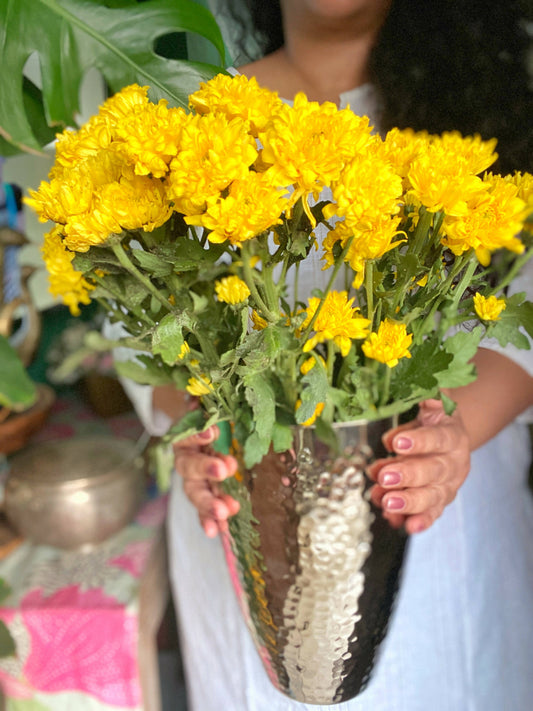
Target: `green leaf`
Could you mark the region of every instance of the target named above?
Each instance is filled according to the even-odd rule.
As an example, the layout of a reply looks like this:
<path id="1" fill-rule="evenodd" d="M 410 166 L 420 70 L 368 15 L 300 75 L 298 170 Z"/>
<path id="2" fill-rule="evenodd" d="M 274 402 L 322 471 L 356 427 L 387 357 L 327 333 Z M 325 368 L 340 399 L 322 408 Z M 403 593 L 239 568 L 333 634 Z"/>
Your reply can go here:
<path id="1" fill-rule="evenodd" d="M 275 403 L 275 394 L 268 379 L 266 378 L 264 373 L 254 373 L 244 377 L 245 391 L 245 397 L 253 412 L 255 431 L 262 445 L 266 445 L 267 451 L 272 439 L 272 432 L 274 424 L 276 420 Z"/>
<path id="2" fill-rule="evenodd" d="M 0 578 L 0 602 L 2 602 L 11 594 L 12 590 L 8 583 L 2 578 Z"/>
<path id="3" fill-rule="evenodd" d="M 120 361 L 115 359 L 114 366 L 117 373 L 121 376 L 143 385 L 149 385 L 154 386 L 166 384 L 173 382 L 173 378 L 168 371 L 158 368 L 153 360 L 151 368 L 141 364 L 136 360 Z"/>
<path id="4" fill-rule="evenodd" d="M 23 410 L 31 406 L 35 401 L 37 393 L 35 385 L 28 375 L 17 353 L 4 336 L 0 334 L 0 406 L 4 406 L 17 411 Z"/>
<path id="5" fill-rule="evenodd" d="M 152 252 L 146 252 L 137 248 L 136 250 L 132 250 L 132 255 L 135 261 L 141 268 L 155 277 L 165 277 L 172 273 L 174 269 L 172 264 L 162 259 Z"/>
<path id="6" fill-rule="evenodd" d="M 222 69 L 211 65 L 163 58 L 155 53 L 154 44 L 157 38 L 173 32 L 191 32 L 203 36 L 216 47 L 224 65 L 224 47 L 219 28 L 208 9 L 191 0 L 151 0 L 141 3 L 131 0 L 120 7 L 109 8 L 93 0 L 3 0 L 0 4 L 0 66 L 10 68 L 0 74 L 0 135 L 22 150 L 40 150 L 45 139 L 38 128 L 43 125 L 59 129 L 76 125 L 75 116 L 79 107 L 79 91 L 84 76 L 89 68 L 98 68 L 113 92 L 133 83 L 150 86 L 153 99 L 165 98 L 174 106 L 187 106 L 189 93 L 197 89 L 200 81 L 208 79 Z M 32 90 L 23 80 L 24 66 L 34 52 L 38 55 L 42 78 L 42 98 L 30 95 Z M 29 110 L 28 101 L 34 102 Z"/>
<path id="7" fill-rule="evenodd" d="M 152 340 L 152 353 L 161 355 L 163 361 L 169 365 L 174 365 L 178 360 L 184 341 L 182 329 L 189 321 L 188 316 L 177 316 L 173 314 L 167 314 L 159 323 L 154 332 Z"/>
<path id="8" fill-rule="evenodd" d="M 464 386 L 476 379 L 476 373 L 475 366 L 470 362 L 477 351 L 483 330 L 477 326 L 474 330 L 469 332 L 461 331 L 446 340 L 444 346 L 446 352 L 451 354 L 453 358 L 444 371 L 436 373 L 435 376 L 440 388 L 452 388 Z"/>
<path id="9" fill-rule="evenodd" d="M 521 349 L 529 350 L 531 346 L 527 337 L 520 328 L 523 328 L 533 339 L 533 303 L 524 300 L 524 293 L 519 293 L 514 295 L 506 300 L 506 308 L 501 313 L 498 320 L 490 324 L 487 329 L 487 337 L 492 337 L 496 338 L 501 346 L 503 347 L 510 343 Z"/>
<path id="10" fill-rule="evenodd" d="M 244 446 L 244 454 L 243 456 L 245 465 L 248 469 L 260 462 L 263 457 L 268 453 L 268 446 L 260 437 L 257 431 L 253 431 L 246 440 Z"/>
<path id="11" fill-rule="evenodd" d="M 445 371 L 453 359 L 453 355 L 440 349 L 438 342 L 434 339 L 429 338 L 420 345 L 413 348 L 411 359 L 402 359 L 392 372 L 391 399 L 398 401 L 406 400 L 418 394 L 422 397 L 436 396 L 438 389 L 438 382 L 435 374 Z"/>
<path id="12" fill-rule="evenodd" d="M 15 642 L 7 627 L 4 622 L 0 619 L 0 658 L 6 657 L 14 655 L 16 651 L 16 647 Z"/>
<path id="13" fill-rule="evenodd" d="M 272 431 L 272 444 L 275 452 L 284 452 L 291 448 L 293 440 L 293 433 L 290 426 L 275 422 Z"/>
<path id="14" fill-rule="evenodd" d="M 302 379 L 303 388 L 301 392 L 301 398 L 302 402 L 296 413 L 296 421 L 299 423 L 304 423 L 314 415 L 316 410 L 317 405 L 321 402 L 325 403 L 328 396 L 329 387 L 326 370 L 318 362 Z"/>

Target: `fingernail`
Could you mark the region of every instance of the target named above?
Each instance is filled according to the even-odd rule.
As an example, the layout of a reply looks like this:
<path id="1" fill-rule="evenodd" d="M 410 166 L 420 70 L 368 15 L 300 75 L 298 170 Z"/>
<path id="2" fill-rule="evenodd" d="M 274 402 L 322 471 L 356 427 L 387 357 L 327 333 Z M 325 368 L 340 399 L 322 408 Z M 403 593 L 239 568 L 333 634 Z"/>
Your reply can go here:
<path id="1" fill-rule="evenodd" d="M 379 475 L 379 480 L 382 486 L 394 486 L 400 483 L 401 479 L 401 473 L 394 471 L 387 471 Z"/>
<path id="2" fill-rule="evenodd" d="M 221 470 L 219 465 L 217 463 L 213 463 L 208 466 L 207 471 L 208 476 L 212 477 L 216 479 L 220 479 L 224 478 Z"/>
<path id="3" fill-rule="evenodd" d="M 403 436 L 398 436 L 394 441 L 395 449 L 399 450 L 406 451 L 412 448 L 413 442 L 411 438 Z"/>
<path id="4" fill-rule="evenodd" d="M 412 526 L 412 533 L 419 533 L 423 532 L 426 528 L 425 524 L 421 522 L 420 522 Z"/>
<path id="5" fill-rule="evenodd" d="M 405 507 L 405 500 L 400 497 L 392 496 L 387 499 L 385 505 L 388 510 L 399 511 Z"/>
<path id="6" fill-rule="evenodd" d="M 197 434 L 197 438 L 203 441 L 207 441 L 211 439 L 211 434 L 209 430 L 205 430 Z"/>

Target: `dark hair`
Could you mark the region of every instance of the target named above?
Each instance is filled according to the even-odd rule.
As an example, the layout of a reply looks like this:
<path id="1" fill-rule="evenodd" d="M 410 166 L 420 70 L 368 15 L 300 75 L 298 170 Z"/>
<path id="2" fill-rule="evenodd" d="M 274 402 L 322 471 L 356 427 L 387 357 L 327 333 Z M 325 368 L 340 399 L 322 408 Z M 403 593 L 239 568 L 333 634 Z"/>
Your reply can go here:
<path id="1" fill-rule="evenodd" d="M 485 139 L 497 137 L 500 159 L 493 169 L 505 173 L 517 170 L 533 172 L 533 95 L 528 61 L 532 62 L 531 39 L 526 30 L 526 20 L 533 21 L 532 0 L 394 0 L 370 59 L 371 76 L 380 93 L 383 105 L 381 128 L 385 131 L 394 126 L 438 133 L 449 130 L 457 130 L 466 135 L 478 133 Z M 253 22 L 259 34 L 265 54 L 277 49 L 284 44 L 279 0 L 262 2 L 247 0 Z"/>

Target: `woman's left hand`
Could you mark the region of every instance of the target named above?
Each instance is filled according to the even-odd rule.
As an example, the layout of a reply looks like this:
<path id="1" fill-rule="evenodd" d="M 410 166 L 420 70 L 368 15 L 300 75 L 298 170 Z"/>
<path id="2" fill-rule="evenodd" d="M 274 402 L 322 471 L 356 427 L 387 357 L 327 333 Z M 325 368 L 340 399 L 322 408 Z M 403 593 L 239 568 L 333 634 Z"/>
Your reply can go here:
<path id="1" fill-rule="evenodd" d="M 452 502 L 470 470 L 470 443 L 462 418 L 457 410 L 450 416 L 446 415 L 441 401 L 431 399 L 420 403 L 417 419 L 386 432 L 383 441 L 388 451 L 396 453 L 395 457 L 377 460 L 368 469 L 368 474 L 376 483 L 371 494 L 373 502 L 382 507 L 385 517 L 395 526 L 405 525 L 407 533 L 416 533 L 426 530 L 440 516 L 447 505 Z"/>

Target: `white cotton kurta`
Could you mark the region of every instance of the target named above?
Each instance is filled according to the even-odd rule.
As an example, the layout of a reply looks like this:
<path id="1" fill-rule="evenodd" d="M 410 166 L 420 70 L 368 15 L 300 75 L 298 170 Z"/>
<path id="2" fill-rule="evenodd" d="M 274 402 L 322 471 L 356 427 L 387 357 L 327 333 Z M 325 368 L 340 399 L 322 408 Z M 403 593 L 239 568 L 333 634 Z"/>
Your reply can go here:
<path id="1" fill-rule="evenodd" d="M 526 483 L 531 451 L 527 425 L 514 423 L 473 455 L 472 470 L 454 502 L 428 531 L 412 537 L 396 610 L 372 678 L 366 690 L 353 700 L 331 707 L 343 711 L 530 711 L 533 707 L 533 500 Z M 294 702 L 276 690 L 267 677 L 243 622 L 224 562 L 221 542 L 206 538 L 199 524 L 196 511 L 183 494 L 180 476 L 174 476 L 168 523 L 171 580 L 178 617 L 190 711 L 301 711 L 320 708 Z M 366 85 L 340 98 L 356 112 L 376 117 L 373 90 Z M 133 395 L 147 423 L 151 420 L 148 404 L 149 391 L 136 387 Z M 533 373 L 532 351 L 511 351 L 507 354 Z M 319 262 L 301 279 L 313 284 L 321 283 Z M 531 289 L 531 270 L 526 285 Z"/>

